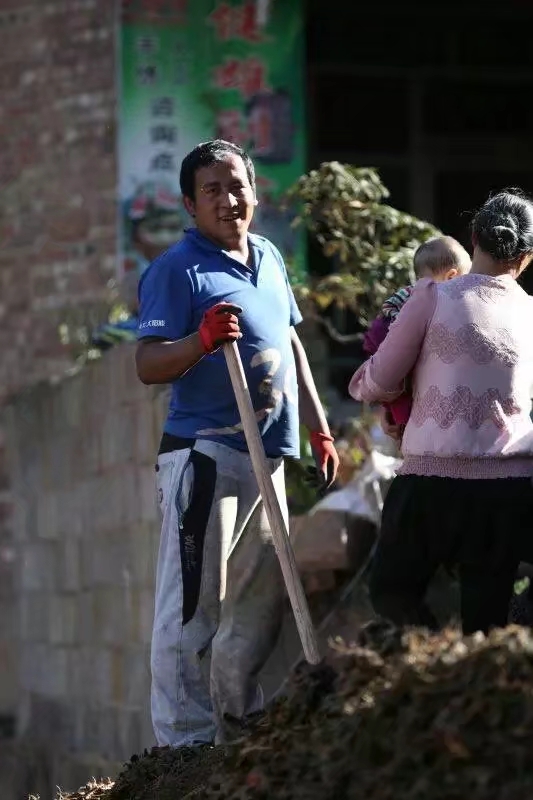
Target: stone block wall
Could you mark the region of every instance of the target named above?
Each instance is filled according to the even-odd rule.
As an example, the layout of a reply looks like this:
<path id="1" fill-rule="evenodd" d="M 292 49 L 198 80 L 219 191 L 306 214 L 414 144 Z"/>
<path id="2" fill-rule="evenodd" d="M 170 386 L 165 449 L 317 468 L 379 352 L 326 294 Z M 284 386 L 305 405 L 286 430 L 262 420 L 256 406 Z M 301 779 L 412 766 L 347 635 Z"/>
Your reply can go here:
<path id="1" fill-rule="evenodd" d="M 159 523 L 154 477 L 154 460 L 167 400 L 167 392 L 142 386 L 135 374 L 133 346 L 123 344 L 57 385 L 41 384 L 18 396 L 6 410 L 14 504 L 16 563 L 16 623 L 19 666 L 19 734 L 32 754 L 27 763 L 40 759 L 42 770 L 34 770 L 34 783 L 27 788 L 46 800 L 53 785 L 71 786 L 74 772 L 82 763 L 86 781 L 92 770 L 110 771 L 114 765 L 154 743 L 149 714 L 149 647 L 153 609 L 153 592 Z"/>

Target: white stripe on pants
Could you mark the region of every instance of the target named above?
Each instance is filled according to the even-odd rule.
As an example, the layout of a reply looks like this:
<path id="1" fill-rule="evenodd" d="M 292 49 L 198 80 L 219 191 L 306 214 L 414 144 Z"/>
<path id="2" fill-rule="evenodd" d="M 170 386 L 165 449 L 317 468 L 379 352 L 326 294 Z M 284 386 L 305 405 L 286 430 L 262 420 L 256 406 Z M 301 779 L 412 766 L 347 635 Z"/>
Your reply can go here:
<path id="1" fill-rule="evenodd" d="M 157 483 L 163 520 L 158 562 L 151 660 L 152 678 L 152 720 L 158 745 L 175 747 L 231 738 L 232 720 L 239 721 L 262 709 L 265 700 L 256 676 L 273 650 L 281 629 L 284 599 L 283 580 L 249 455 L 214 442 L 201 440 L 193 447 L 162 454 L 158 459 Z M 276 493 L 287 521 L 283 459 L 269 460 Z"/>

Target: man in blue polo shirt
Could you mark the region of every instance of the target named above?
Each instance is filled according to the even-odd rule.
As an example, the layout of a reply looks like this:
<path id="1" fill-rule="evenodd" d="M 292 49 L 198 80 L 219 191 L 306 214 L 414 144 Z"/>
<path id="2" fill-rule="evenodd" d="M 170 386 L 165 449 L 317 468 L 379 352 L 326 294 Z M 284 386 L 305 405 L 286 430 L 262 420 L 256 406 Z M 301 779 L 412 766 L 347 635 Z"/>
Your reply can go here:
<path id="1" fill-rule="evenodd" d="M 302 345 L 294 328 L 301 320 L 281 255 L 267 239 L 248 233 L 256 204 L 254 164 L 242 148 L 220 139 L 198 145 L 183 161 L 179 178 L 184 202 L 197 227 L 187 230 L 183 239 L 155 260 L 141 278 L 137 360 L 138 377 L 146 384 L 172 383 L 172 396 L 158 456 L 157 483 L 163 522 L 158 563 L 152 650 L 152 718 L 158 744 L 179 747 L 227 741 L 246 723 L 247 718 L 262 710 L 264 699 L 257 677 L 277 641 L 282 618 L 284 589 L 267 519 L 250 460 L 221 345 L 234 340 L 238 343 L 260 431 L 281 506 L 287 516 L 283 466 L 284 456 L 299 456 L 299 421 L 309 428 L 318 469 L 326 486 L 333 482 L 339 462 Z"/>

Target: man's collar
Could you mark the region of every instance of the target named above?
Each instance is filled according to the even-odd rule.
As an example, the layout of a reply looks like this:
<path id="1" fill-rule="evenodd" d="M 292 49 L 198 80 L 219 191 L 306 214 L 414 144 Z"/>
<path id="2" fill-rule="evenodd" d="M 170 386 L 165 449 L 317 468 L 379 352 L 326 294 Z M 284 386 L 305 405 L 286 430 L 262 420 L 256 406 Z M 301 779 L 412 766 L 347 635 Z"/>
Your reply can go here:
<path id="1" fill-rule="evenodd" d="M 220 253 L 222 250 L 222 248 L 200 233 L 200 232 L 196 227 L 185 228 L 184 232 L 187 236 L 194 239 L 195 243 L 203 249 L 208 251 L 212 253 Z"/>
<path id="2" fill-rule="evenodd" d="M 206 237 L 195 227 L 185 228 L 184 233 L 193 239 L 198 246 L 210 253 L 225 253 L 226 251 L 221 247 Z M 263 249 L 261 242 L 251 234 L 247 233 L 250 250 L 252 247 L 262 253 Z"/>

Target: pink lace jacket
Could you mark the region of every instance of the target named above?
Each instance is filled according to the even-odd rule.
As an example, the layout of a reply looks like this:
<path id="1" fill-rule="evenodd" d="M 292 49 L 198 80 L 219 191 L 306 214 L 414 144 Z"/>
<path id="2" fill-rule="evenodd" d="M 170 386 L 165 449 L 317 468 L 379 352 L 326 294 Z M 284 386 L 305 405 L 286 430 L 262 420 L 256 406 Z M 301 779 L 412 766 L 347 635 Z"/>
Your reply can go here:
<path id="1" fill-rule="evenodd" d="M 470 274 L 452 281 L 438 283 L 425 279 L 418 282 L 409 300 L 402 309 L 376 354 L 361 366 L 350 381 L 349 392 L 355 399 L 370 402 L 390 402 L 402 393 L 406 376 L 413 372 L 413 407 L 402 442 L 404 460 L 401 473 L 463 478 L 489 478 L 533 476 L 533 424 L 530 418 L 533 377 L 533 300 L 510 276 L 494 277 Z"/>

